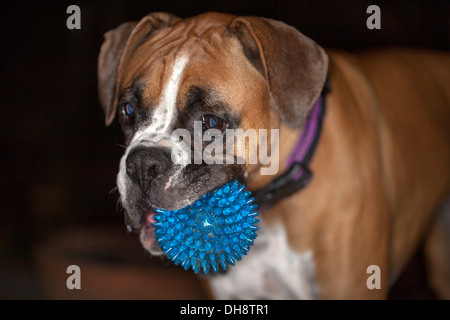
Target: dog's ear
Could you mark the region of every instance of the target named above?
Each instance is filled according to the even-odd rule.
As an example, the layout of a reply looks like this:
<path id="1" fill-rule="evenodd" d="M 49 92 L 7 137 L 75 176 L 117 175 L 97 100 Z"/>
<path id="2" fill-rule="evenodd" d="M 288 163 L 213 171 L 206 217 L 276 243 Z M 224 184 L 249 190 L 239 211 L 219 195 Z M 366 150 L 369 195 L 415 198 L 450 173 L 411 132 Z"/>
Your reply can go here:
<path id="1" fill-rule="evenodd" d="M 289 126 L 295 128 L 301 127 L 308 116 L 320 94 L 327 76 L 328 64 L 328 58 L 324 50 L 313 41 L 302 34 L 294 28 L 281 22 L 265 18 L 249 17 L 236 17 L 231 23 L 228 30 L 239 39 L 245 55 L 266 80 L 280 118 Z"/>
<path id="2" fill-rule="evenodd" d="M 105 33 L 98 60 L 98 90 L 100 102 L 105 114 L 105 122 L 107 126 L 113 121 L 117 109 L 118 91 L 123 71 L 136 49 L 155 31 L 170 26 L 180 19 L 170 13 L 154 13 L 148 15 L 138 22 L 136 21 L 123 23 L 118 27 Z"/>
<path id="3" fill-rule="evenodd" d="M 122 24 L 116 28 L 104 34 L 104 41 L 101 47 L 98 62 L 98 92 L 101 105 L 106 116 L 105 121 L 108 126 L 113 121 L 115 113 L 115 109 L 113 104 L 117 75 L 118 66 L 126 44 L 129 37 L 136 25 L 137 21 L 132 22 L 127 22 Z"/>

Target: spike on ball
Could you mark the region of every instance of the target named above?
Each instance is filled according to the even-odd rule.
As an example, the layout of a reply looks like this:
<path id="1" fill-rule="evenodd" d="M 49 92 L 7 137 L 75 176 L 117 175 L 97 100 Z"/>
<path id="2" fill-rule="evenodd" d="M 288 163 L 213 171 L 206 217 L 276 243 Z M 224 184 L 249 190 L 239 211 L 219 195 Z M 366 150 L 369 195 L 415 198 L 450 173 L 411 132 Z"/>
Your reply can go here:
<path id="1" fill-rule="evenodd" d="M 250 192 L 245 190 L 245 186 L 233 181 L 205 195 L 192 204 L 178 210 L 153 209 L 156 213 L 154 217 L 155 221 L 153 225 L 159 247 L 163 249 L 164 254 L 177 265 L 181 265 L 185 270 L 192 269 L 196 273 L 203 271 L 206 275 L 211 271 L 218 272 L 220 267 L 225 271 L 229 265 L 234 265 L 236 260 L 241 260 L 247 253 L 254 242 L 258 228 L 255 224 L 260 221 L 254 217 L 258 216 L 257 205 L 252 204 L 253 199 Z"/>

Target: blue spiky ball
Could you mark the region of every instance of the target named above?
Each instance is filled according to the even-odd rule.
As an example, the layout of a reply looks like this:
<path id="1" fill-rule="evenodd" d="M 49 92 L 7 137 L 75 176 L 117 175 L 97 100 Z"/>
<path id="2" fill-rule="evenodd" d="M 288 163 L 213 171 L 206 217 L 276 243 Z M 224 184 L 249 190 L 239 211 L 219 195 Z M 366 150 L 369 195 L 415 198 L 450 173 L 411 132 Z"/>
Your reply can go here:
<path id="1" fill-rule="evenodd" d="M 201 270 L 207 275 L 211 269 L 216 273 L 220 266 L 223 270 L 227 270 L 227 264 L 234 265 L 236 260 L 241 260 L 243 255 L 247 254 L 257 235 L 258 228 L 255 224 L 260 221 L 254 217 L 258 215 L 250 191 L 245 191 L 245 185 L 241 185 L 236 181 L 228 183 L 204 196 L 192 204 L 177 210 L 153 209 L 156 213 L 154 217 L 155 236 L 159 246 L 167 257 L 177 265 L 181 264 L 186 271 L 191 267 L 196 274 Z"/>

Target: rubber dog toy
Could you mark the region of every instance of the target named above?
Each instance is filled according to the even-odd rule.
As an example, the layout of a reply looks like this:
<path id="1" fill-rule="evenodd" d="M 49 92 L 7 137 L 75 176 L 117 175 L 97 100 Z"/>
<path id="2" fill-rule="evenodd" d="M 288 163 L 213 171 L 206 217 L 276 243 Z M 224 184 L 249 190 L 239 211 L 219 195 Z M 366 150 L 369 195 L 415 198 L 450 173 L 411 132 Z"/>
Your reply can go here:
<path id="1" fill-rule="evenodd" d="M 201 270 L 207 275 L 212 267 L 213 272 L 219 272 L 219 265 L 223 270 L 227 270 L 227 264 L 234 265 L 236 260 L 240 261 L 247 253 L 254 242 L 258 228 L 255 224 L 260 221 L 254 217 L 258 215 L 257 205 L 253 204 L 254 198 L 250 197 L 252 192 L 245 190 L 245 185 L 239 185 L 238 181 L 232 181 L 207 194 L 192 204 L 180 209 L 171 211 L 155 208 L 154 224 L 156 240 L 166 256 L 177 265 L 181 264 L 186 271 L 191 267 L 196 274 Z"/>

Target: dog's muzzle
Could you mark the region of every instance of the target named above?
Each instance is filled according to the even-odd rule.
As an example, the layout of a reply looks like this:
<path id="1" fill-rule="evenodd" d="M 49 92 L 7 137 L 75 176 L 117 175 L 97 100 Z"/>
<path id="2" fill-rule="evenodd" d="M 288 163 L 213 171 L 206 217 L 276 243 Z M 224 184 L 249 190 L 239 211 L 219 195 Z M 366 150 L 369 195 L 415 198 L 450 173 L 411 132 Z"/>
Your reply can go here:
<path id="1" fill-rule="evenodd" d="M 129 232 L 139 232 L 142 244 L 153 254 L 158 254 L 160 250 L 156 247 L 153 224 L 154 222 L 153 217 L 155 213 L 153 209 L 155 205 L 152 200 L 154 194 L 158 194 L 158 189 L 169 187 L 170 178 L 167 177 L 173 168 L 173 164 L 170 157 L 171 148 L 158 146 L 144 146 L 140 145 L 131 149 L 126 156 L 124 160 L 124 166 L 118 176 L 122 175 L 120 179 L 124 181 L 125 190 L 121 190 L 122 196 L 121 201 L 126 211 L 125 216 L 125 222 Z"/>
<path id="2" fill-rule="evenodd" d="M 120 201 L 125 210 L 125 222 L 129 231 L 134 231 L 140 229 L 145 223 L 145 214 L 151 207 L 162 207 L 168 205 L 162 201 L 161 193 L 170 187 L 173 176 L 177 169 L 171 160 L 171 150 L 169 147 L 155 146 L 147 146 L 139 145 L 129 150 L 122 160 L 117 181 L 121 197 Z"/>

